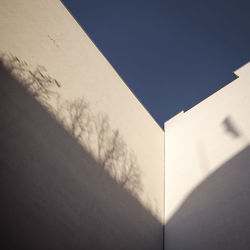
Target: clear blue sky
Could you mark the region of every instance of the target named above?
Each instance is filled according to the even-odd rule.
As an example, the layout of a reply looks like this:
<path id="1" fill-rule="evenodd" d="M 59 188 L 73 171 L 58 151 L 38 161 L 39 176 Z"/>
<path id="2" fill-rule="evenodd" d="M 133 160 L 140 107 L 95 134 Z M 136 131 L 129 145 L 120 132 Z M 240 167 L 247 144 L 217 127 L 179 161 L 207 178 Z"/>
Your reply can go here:
<path id="1" fill-rule="evenodd" d="M 87 0 L 62 0 L 65 5 L 134 93 L 159 124 L 163 127 L 164 122 L 182 110 L 187 110 L 234 79 L 233 71 L 249 61 L 250 49 L 250 0 L 234 0 L 171 0 Z"/>

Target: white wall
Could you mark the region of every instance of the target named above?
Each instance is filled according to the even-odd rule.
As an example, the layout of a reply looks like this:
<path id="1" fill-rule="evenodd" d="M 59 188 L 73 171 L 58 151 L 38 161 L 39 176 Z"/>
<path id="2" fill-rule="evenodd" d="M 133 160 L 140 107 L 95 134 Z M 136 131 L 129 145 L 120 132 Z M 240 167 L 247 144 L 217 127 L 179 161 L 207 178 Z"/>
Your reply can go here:
<path id="1" fill-rule="evenodd" d="M 59 0 L 2 0 L 0 10 L 0 53 L 8 57 L 9 53 L 14 57 L 27 63 L 27 69 L 34 71 L 38 65 L 45 67 L 48 75 L 55 79 L 60 83 L 62 87 L 54 89 L 62 100 L 73 100 L 84 97 L 89 106 L 89 113 L 95 117 L 99 114 L 108 116 L 109 136 L 115 130 L 119 131 L 120 140 L 118 144 L 122 149 L 117 153 L 122 154 L 126 151 L 122 145 L 126 145 L 127 152 L 133 152 L 139 167 L 139 174 L 132 177 L 139 178 L 142 191 L 136 195 L 129 189 L 123 189 L 119 201 L 106 186 L 99 192 L 101 184 L 98 177 L 94 180 L 77 174 L 79 162 L 83 162 L 81 174 L 87 169 L 94 162 L 87 157 L 84 162 L 81 158 L 81 153 L 77 154 L 76 164 L 68 165 L 69 161 L 59 169 L 60 158 L 55 159 L 53 167 L 57 168 L 65 174 L 69 166 L 72 171 L 67 178 L 71 179 L 71 184 L 58 192 L 53 189 L 56 197 L 60 196 L 60 200 L 66 204 L 59 208 L 58 215 L 68 206 L 73 206 L 65 217 L 65 226 L 54 226 L 50 230 L 65 230 L 72 229 L 65 240 L 75 245 L 76 241 L 71 239 L 71 234 L 84 234 L 91 238 L 87 243 L 82 239 L 77 244 L 85 246 L 98 245 L 98 249 L 112 249 L 120 240 L 125 234 L 129 239 L 124 239 L 122 249 L 137 249 L 138 245 L 133 243 L 138 241 L 139 246 L 147 245 L 149 250 L 162 247 L 163 235 L 164 177 L 164 132 L 141 104 L 83 30 Z M 32 125 L 28 123 L 30 114 L 36 115 L 35 109 L 44 114 L 35 104 L 33 109 L 27 109 L 27 115 L 24 110 L 17 117 L 10 129 L 6 128 L 9 134 L 18 130 L 16 125 L 24 126 L 25 133 L 20 132 L 17 137 L 27 137 L 27 141 L 32 145 L 33 141 L 41 140 L 41 153 L 44 145 L 47 150 L 51 145 L 47 142 L 43 144 L 38 131 L 36 135 Z M 38 180 L 33 184 L 39 186 L 41 193 L 34 197 L 34 193 L 30 192 L 31 198 L 14 196 L 14 203 L 19 202 L 19 198 L 25 200 L 23 208 L 42 215 L 43 209 L 32 204 L 29 207 L 26 203 L 32 203 L 35 197 L 42 197 L 44 192 L 48 195 L 51 191 L 46 189 L 47 177 L 51 175 L 49 171 L 44 179 Z M 33 172 L 33 160 L 38 166 L 39 171 L 43 171 L 43 161 L 35 161 L 39 157 L 39 142 L 36 151 L 22 153 L 21 144 L 16 142 L 23 158 L 22 167 L 29 166 Z M 142 216 L 135 216 L 136 212 L 131 204 L 122 198 L 125 194 L 138 206 L 146 213 L 151 221 L 148 225 Z M 77 140 L 68 145 L 61 145 L 58 137 L 58 147 L 63 148 L 63 156 L 74 160 L 74 153 L 69 146 L 77 144 Z M 89 211 L 92 215 L 88 218 L 89 214 L 80 210 L 74 197 L 80 197 L 83 193 L 82 204 L 87 198 Z M 84 226 L 84 217 L 88 221 L 92 219 L 99 227 L 92 225 L 85 227 L 86 234 L 82 230 Z M 117 179 L 112 175 L 116 181 L 110 184 L 119 194 L 122 184 L 116 185 Z M 24 170 L 27 174 L 25 178 L 20 178 L 20 182 L 25 185 L 30 183 L 29 174 Z M 8 110 L 7 104 L 12 100 L 1 99 L 3 110 Z M 61 133 L 55 131 L 43 140 L 54 140 L 56 134 Z M 55 99 L 50 101 L 51 106 L 47 113 L 55 110 L 56 104 Z M 8 171 L 8 164 L 5 164 L 6 172 L 10 177 L 17 166 L 12 164 L 13 172 Z M 63 187 L 63 180 L 58 176 L 60 180 L 50 185 Z M 95 151 L 97 148 L 95 135 L 90 143 Z M 0 140 L 4 147 L 10 145 L 12 141 L 7 140 Z M 70 199 L 64 198 L 62 194 L 68 190 Z M 59 118 L 57 121 L 62 128 L 67 127 Z M 18 192 L 15 185 L 4 189 L 10 188 L 14 193 Z M 33 230 L 29 228 L 24 232 L 27 241 L 27 235 Z M 119 156 L 116 164 L 121 167 L 124 162 L 119 162 Z M 18 104 L 11 109 L 24 104 L 20 99 Z M 7 219 L 11 217 L 6 216 L 6 225 L 12 225 Z M 6 158 L 15 153 L 11 149 Z M 90 190 L 87 197 L 83 197 L 86 190 Z M 7 80 L 1 79 L 2 88 Z M 103 164 L 100 160 L 96 159 L 98 166 Z M 64 216 L 60 215 L 58 220 L 64 221 Z M 85 143 L 81 142 L 84 149 L 88 150 Z M 54 123 L 47 116 L 48 124 Z M 53 203 L 46 199 L 46 206 Z M 63 141 L 71 141 L 66 135 Z M 72 216 L 78 219 L 72 224 Z M 8 114 L 7 119 L 11 120 L 12 114 Z M 75 187 L 79 187 L 75 192 L 70 193 Z M 18 215 L 23 216 L 21 211 L 17 210 Z M 44 131 L 49 130 L 46 123 Z M 97 189 L 92 188 L 95 181 Z M 32 162 L 24 159 L 33 158 Z M 44 228 L 37 228 L 40 233 Z M 61 131 L 56 125 L 51 125 Z M 96 158 L 97 152 L 92 152 Z M 50 223 L 48 217 L 45 223 Z M 74 183 L 73 178 L 79 180 Z M 38 203 L 43 206 L 40 199 Z M 59 225 L 56 220 L 54 225 Z M 38 120 L 34 116 L 32 120 Z M 94 130 L 94 122 L 91 126 Z M 108 140 L 106 144 L 112 144 Z M 50 150 L 44 155 L 50 154 Z M 100 212 L 94 212 L 98 208 Z M 55 215 L 53 210 L 51 217 Z M 143 238 L 148 237 L 147 242 Z M 99 219 L 100 214 L 104 215 Z M 81 227 L 76 226 L 80 223 Z M 35 220 L 30 222 L 34 224 Z M 14 143 L 10 148 L 14 147 Z"/>
<path id="2" fill-rule="evenodd" d="M 223 217 L 234 198 L 232 196 L 239 196 L 238 192 L 234 193 L 235 189 L 230 191 L 233 195 L 228 197 L 222 192 L 220 202 L 214 197 L 216 193 L 221 191 L 223 185 L 228 185 L 227 191 L 230 187 L 228 179 L 218 178 L 218 182 L 213 182 L 215 176 L 223 170 L 242 154 L 248 147 L 250 138 L 250 118 L 249 114 L 250 106 L 250 64 L 248 63 L 234 73 L 240 78 L 238 78 L 186 112 L 182 112 L 165 123 L 165 197 L 166 229 L 166 249 L 182 249 L 180 244 L 186 245 L 186 249 L 205 249 L 206 242 L 215 243 L 208 249 L 219 249 L 217 243 L 222 245 L 223 249 L 230 249 L 226 247 L 228 240 L 220 235 L 221 232 L 215 228 L 213 234 L 217 234 L 217 238 L 210 240 L 211 234 L 210 230 L 212 224 L 219 225 L 223 228 L 232 228 L 227 222 L 234 223 L 233 214 L 228 218 Z M 211 184 L 210 192 L 205 192 L 201 195 L 201 191 L 208 182 Z M 215 206 L 214 209 L 209 209 L 209 205 L 203 206 L 203 199 L 209 201 Z M 249 186 L 245 186 L 240 192 L 245 192 L 245 196 L 249 194 Z M 239 168 L 249 164 L 246 160 L 241 161 Z M 248 204 L 242 207 L 243 211 L 250 205 Z M 200 201 L 195 200 L 195 196 L 200 197 Z M 202 221 L 200 217 L 209 219 Z M 236 181 L 240 176 L 235 176 Z M 217 213 L 221 213 L 221 216 L 217 216 Z M 238 186 L 242 185 L 239 180 Z M 197 238 L 202 234 L 201 239 Z M 237 206 L 236 210 L 241 209 Z M 197 237 L 196 240 L 191 237 Z M 214 216 L 210 214 L 214 212 Z M 191 210 L 189 206 L 193 207 Z"/>
<path id="3" fill-rule="evenodd" d="M 70 99 L 84 96 L 90 104 L 92 110 L 95 114 L 100 113 L 108 115 L 110 124 L 113 129 L 118 129 L 129 149 L 135 152 L 137 160 L 141 170 L 143 192 L 140 196 L 140 201 L 155 214 L 158 218 L 162 219 L 163 212 L 164 152 L 164 133 L 162 130 L 136 98 L 112 67 L 77 23 L 59 0 L 47 0 L 43 1 L 35 0 L 27 0 L 23 1 L 13 0 L 5 0 L 1 2 L 0 17 L 0 50 L 4 53 L 11 53 L 32 66 L 40 65 L 45 66 L 49 74 L 60 82 L 62 86 L 59 91 L 60 95 L 64 98 Z"/>

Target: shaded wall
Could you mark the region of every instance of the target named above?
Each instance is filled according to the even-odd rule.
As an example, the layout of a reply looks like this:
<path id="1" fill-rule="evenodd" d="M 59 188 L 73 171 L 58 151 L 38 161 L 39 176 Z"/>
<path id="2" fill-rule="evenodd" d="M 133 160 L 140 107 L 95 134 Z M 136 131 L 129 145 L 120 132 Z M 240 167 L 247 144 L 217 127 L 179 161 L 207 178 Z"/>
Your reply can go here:
<path id="1" fill-rule="evenodd" d="M 79 143 L 76 139 L 65 130 L 44 107 L 39 104 L 29 92 L 6 71 L 1 64 L 0 69 L 0 150 L 0 197 L 1 201 L 0 212 L 0 249 L 61 249 L 162 249 L 163 236 L 162 231 L 162 224 L 127 191 L 113 179 Z"/>
<path id="2" fill-rule="evenodd" d="M 247 250 L 250 246 L 250 241 L 249 237 L 250 231 L 250 219 L 249 215 L 250 207 L 250 186 L 249 182 L 250 174 L 250 147 L 248 146 L 221 166 L 192 191 L 190 195 L 185 200 L 177 211 L 170 219 L 167 224 L 166 233 L 166 249 L 202 249 L 206 250 L 215 249 L 242 249 Z"/>
<path id="3" fill-rule="evenodd" d="M 166 223 L 165 244 L 167 249 L 249 249 L 249 242 L 247 236 L 249 232 L 250 224 L 247 212 L 249 208 L 248 200 L 250 187 L 248 179 L 249 173 L 249 158 L 250 120 L 249 116 L 250 102 L 250 87 L 249 83 L 250 75 L 250 66 L 248 63 L 236 72 L 238 78 L 186 112 L 182 112 L 165 123 L 165 154 L 166 180 L 165 189 L 166 195 L 165 203 Z"/>
<path id="4" fill-rule="evenodd" d="M 164 180 L 164 133 L 118 75 L 59 0 L 27 0 L 23 1 L 15 0 L 1 0 L 0 17 L 0 53 L 9 53 L 28 64 L 31 69 L 40 65 L 46 68 L 49 75 L 59 82 L 61 87 L 57 89 L 57 94 L 65 101 L 79 100 L 78 98 L 84 98 L 91 108 L 91 112 L 96 115 L 101 114 L 107 115 L 111 131 L 118 131 L 119 135 L 128 152 L 132 152 L 132 161 L 137 162 L 140 178 L 140 193 L 137 193 L 137 199 L 161 220 L 163 216 Z M 53 100 L 51 104 L 55 104 L 57 100 Z M 92 147 L 97 149 L 97 144 Z"/>

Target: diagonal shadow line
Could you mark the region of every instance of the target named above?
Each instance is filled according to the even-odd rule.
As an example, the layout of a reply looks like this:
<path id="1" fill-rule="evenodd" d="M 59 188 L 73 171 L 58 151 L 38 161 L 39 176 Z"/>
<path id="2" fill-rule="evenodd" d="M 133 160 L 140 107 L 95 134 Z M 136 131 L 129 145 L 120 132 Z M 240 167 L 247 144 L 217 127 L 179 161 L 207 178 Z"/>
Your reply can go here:
<path id="1" fill-rule="evenodd" d="M 202 249 L 206 250 L 215 249 L 249 249 L 250 245 L 250 219 L 249 215 L 250 207 L 250 185 L 249 181 L 250 177 L 250 147 L 249 145 L 221 166 L 193 190 L 180 207 L 170 219 L 166 225 L 166 233 L 165 235 L 166 249 Z"/>
<path id="2" fill-rule="evenodd" d="M 148 211 L 126 190 L 110 177 L 88 152 L 31 96 L 23 86 L 19 83 L 0 64 L 0 147 L 1 151 L 0 156 L 0 197 L 1 201 L 0 214 L 0 227 L 1 247 L 5 249 L 75 249 L 162 249 L 163 241 L 163 225 Z"/>

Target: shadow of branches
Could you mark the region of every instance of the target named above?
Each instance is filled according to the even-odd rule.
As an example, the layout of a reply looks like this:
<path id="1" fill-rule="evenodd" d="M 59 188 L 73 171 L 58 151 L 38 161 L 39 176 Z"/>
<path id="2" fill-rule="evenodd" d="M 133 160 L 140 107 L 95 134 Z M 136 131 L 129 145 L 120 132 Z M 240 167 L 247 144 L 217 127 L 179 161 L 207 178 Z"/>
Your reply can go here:
<path id="1" fill-rule="evenodd" d="M 112 177 L 115 181 L 130 192 L 133 196 L 138 197 L 142 191 L 141 172 L 134 152 L 129 149 L 118 129 L 112 129 L 107 115 L 103 114 L 94 114 L 91 110 L 90 104 L 85 97 L 76 98 L 71 100 L 64 99 L 60 95 L 57 88 L 62 87 L 59 82 L 48 74 L 45 67 L 38 65 L 32 71 L 27 63 L 10 54 L 1 54 L 1 60 L 5 66 L 18 81 L 22 83 L 33 96 L 43 105 L 47 108 L 56 120 L 62 124 L 65 128 L 88 152 L 94 156 L 97 161 Z"/>
<path id="2" fill-rule="evenodd" d="M 31 94 L 45 106 L 49 106 L 49 102 L 50 102 L 52 98 L 57 96 L 57 92 L 53 89 L 56 87 L 60 87 L 61 86 L 58 81 L 50 76 L 47 72 L 46 68 L 40 65 L 36 66 L 33 70 L 30 69 L 28 64 L 24 61 L 19 60 L 18 58 L 10 54 L 1 54 L 0 56 L 2 61 L 5 67 L 10 71 L 12 75 L 22 83 Z"/>

